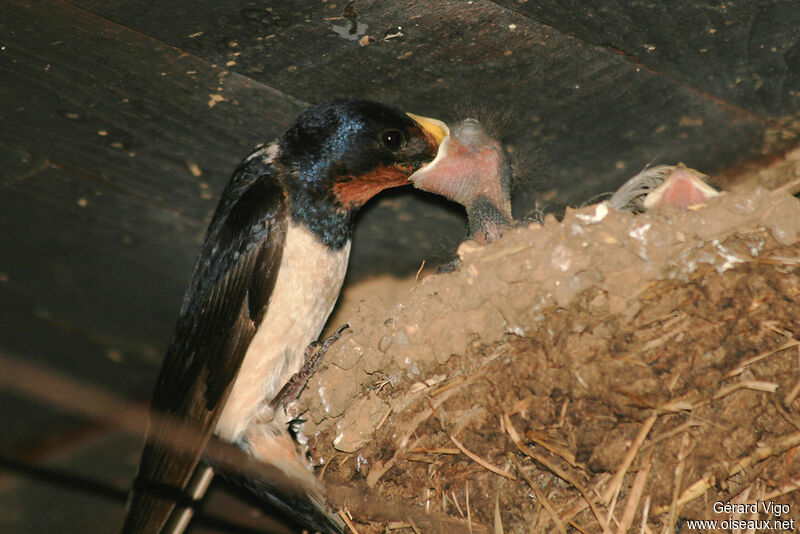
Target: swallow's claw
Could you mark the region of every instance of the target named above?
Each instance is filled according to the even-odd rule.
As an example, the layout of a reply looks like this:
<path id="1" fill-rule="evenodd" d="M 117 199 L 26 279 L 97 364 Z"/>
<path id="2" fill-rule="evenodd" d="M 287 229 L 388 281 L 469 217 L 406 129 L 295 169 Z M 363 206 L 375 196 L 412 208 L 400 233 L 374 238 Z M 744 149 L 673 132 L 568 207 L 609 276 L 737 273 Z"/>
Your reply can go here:
<path id="1" fill-rule="evenodd" d="M 278 406 L 285 406 L 299 397 L 299 395 L 310 379 L 319 367 L 325 354 L 332 344 L 340 338 L 344 330 L 348 329 L 350 324 L 345 324 L 338 329 L 329 337 L 322 342 L 314 341 L 306 348 L 303 365 L 299 371 L 291 377 L 270 403 L 271 410 L 276 410 Z"/>

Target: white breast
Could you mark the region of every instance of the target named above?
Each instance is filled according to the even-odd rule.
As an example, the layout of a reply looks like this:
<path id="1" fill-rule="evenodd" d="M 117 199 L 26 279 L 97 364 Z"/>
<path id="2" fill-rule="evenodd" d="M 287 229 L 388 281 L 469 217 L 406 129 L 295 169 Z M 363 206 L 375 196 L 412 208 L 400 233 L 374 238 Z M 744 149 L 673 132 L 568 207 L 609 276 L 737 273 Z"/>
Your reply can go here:
<path id="1" fill-rule="evenodd" d="M 238 439 L 263 400 L 270 401 L 290 378 L 302 366 L 305 348 L 318 337 L 338 297 L 348 263 L 350 242 L 335 252 L 324 246 L 303 226 L 290 223 L 287 231 L 280 269 L 266 314 L 247 351 L 231 392 L 214 432 L 224 439 L 231 441 Z"/>

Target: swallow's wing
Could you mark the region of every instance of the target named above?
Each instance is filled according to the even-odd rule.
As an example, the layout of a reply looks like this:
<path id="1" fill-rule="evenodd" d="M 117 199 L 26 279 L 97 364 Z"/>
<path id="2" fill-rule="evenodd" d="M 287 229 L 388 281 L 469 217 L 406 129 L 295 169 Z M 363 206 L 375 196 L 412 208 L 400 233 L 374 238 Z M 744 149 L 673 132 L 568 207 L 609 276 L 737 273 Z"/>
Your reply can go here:
<path id="1" fill-rule="evenodd" d="M 259 155 L 253 155 L 239 167 L 228 184 L 204 240 L 170 345 L 155 387 L 151 410 L 157 415 L 151 424 L 122 533 L 159 533 L 176 504 L 176 496 L 182 492 L 197 466 L 232 386 L 249 344 L 264 314 L 278 274 L 288 221 L 288 209 L 285 191 L 272 166 Z M 194 438 L 176 449 L 168 437 L 175 427 L 190 427 Z"/>

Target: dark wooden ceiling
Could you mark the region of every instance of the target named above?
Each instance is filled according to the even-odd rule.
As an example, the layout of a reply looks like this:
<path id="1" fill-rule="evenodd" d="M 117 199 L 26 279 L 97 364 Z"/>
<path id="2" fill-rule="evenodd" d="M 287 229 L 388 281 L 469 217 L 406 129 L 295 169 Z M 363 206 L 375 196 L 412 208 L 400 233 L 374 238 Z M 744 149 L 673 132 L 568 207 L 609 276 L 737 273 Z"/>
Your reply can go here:
<path id="1" fill-rule="evenodd" d="M 0 19 L 0 350 L 48 365 L 138 401 L 146 400 L 175 318 L 198 244 L 221 190 L 235 165 L 253 146 L 278 136 L 307 103 L 343 96 L 358 96 L 386 102 L 416 113 L 453 121 L 471 113 L 491 123 L 519 158 L 514 212 L 521 217 L 539 202 L 552 211 L 611 190 L 647 164 L 682 161 L 707 173 L 731 175 L 737 166 L 797 145 L 800 125 L 800 5 L 795 0 L 638 0 L 622 3 L 605 0 L 260 1 L 2 0 Z M 462 211 L 416 190 L 393 191 L 372 203 L 361 217 L 354 246 L 351 279 L 384 272 L 401 275 L 415 271 L 422 260 L 445 260 L 464 234 Z M 0 452 L 17 454 L 84 427 L 65 415 L 0 393 Z M 26 509 L 12 530 L 22 533 L 36 514 Z M 19 498 L 0 492 L 0 514 Z"/>

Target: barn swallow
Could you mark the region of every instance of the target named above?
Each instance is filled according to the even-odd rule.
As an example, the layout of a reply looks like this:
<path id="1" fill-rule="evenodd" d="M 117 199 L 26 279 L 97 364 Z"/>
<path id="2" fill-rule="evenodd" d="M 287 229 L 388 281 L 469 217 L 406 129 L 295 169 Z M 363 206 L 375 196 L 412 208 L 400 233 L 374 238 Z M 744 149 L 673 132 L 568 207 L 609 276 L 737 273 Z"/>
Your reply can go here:
<path id="1" fill-rule="evenodd" d="M 364 100 L 337 100 L 313 106 L 304 111 L 280 138 L 255 150 L 239 165 L 225 188 L 204 239 L 152 397 L 151 411 L 162 416 L 152 420 L 121 532 L 158 534 L 182 532 L 191 516 L 191 508 L 176 504 L 175 496 L 151 491 L 147 488 L 169 488 L 191 500 L 203 495 L 212 471 L 201 463 L 203 452 L 212 435 L 241 446 L 248 454 L 280 463 L 283 454 L 291 464 L 298 457 L 287 431 L 288 420 L 271 405 L 272 398 L 302 366 L 305 347 L 318 337 L 340 292 L 348 261 L 355 212 L 381 190 L 407 184 L 410 176 L 434 158 L 446 133 L 444 123 Z M 196 431 L 196 440 L 177 450 L 167 442 L 171 425 L 185 425 Z M 341 524 L 310 524 L 311 528 L 336 532 Z"/>
<path id="2" fill-rule="evenodd" d="M 688 209 L 705 204 L 709 199 L 719 195 L 718 191 L 713 188 L 706 182 L 707 176 L 682 164 L 676 166 L 668 165 L 662 165 L 645 169 L 624 183 L 608 200 L 610 206 L 620 211 L 630 211 L 634 213 L 640 213 L 661 206 L 670 206 L 681 209 Z"/>
<path id="3" fill-rule="evenodd" d="M 510 187 L 512 169 L 509 156 L 502 144 L 487 133 L 486 129 L 475 118 L 466 118 L 451 128 L 445 127 L 445 134 L 436 157 L 429 165 L 414 174 L 411 179 L 415 187 L 444 196 L 464 206 L 467 214 L 468 230 L 467 238 L 484 244 L 496 240 L 512 222 Z"/>

